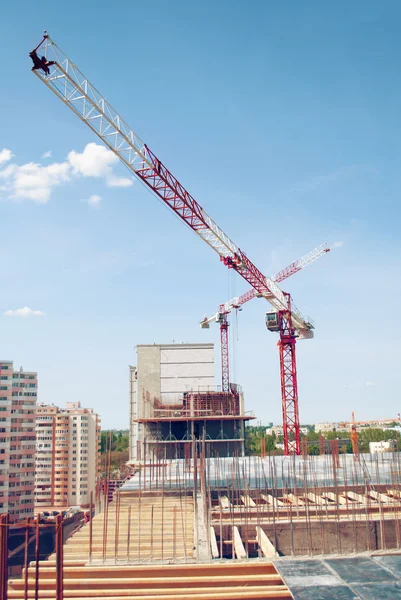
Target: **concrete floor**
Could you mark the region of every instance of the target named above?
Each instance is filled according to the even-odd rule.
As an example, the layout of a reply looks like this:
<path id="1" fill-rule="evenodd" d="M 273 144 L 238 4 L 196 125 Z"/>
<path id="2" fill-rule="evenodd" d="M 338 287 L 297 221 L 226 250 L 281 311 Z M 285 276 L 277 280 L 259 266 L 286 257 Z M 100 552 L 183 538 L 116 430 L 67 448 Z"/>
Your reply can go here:
<path id="1" fill-rule="evenodd" d="M 274 456 L 261 459 L 260 457 L 210 458 L 206 459 L 207 484 L 211 487 L 244 487 L 244 482 L 248 488 L 271 487 L 275 488 L 294 487 L 302 488 L 307 480 L 309 484 L 330 486 L 336 482 L 339 486 L 363 484 L 394 484 L 395 472 L 397 476 L 401 469 L 399 453 L 384 453 L 379 455 L 361 454 L 356 461 L 353 455 L 339 455 L 340 468 L 336 469 L 334 478 L 332 459 L 329 455 L 309 457 L 305 460 L 302 456 Z M 161 461 L 166 467 L 158 469 L 154 466 L 145 467 L 124 485 L 123 490 L 136 490 L 143 487 L 157 489 L 163 486 L 165 490 L 181 488 L 193 489 L 193 467 L 188 465 L 183 459 L 169 461 Z"/>
<path id="2" fill-rule="evenodd" d="M 295 600 L 401 600 L 401 555 L 388 555 L 386 556 L 377 556 L 313 559 L 288 560 L 284 559 L 274 561 L 277 569 L 292 593 Z"/>

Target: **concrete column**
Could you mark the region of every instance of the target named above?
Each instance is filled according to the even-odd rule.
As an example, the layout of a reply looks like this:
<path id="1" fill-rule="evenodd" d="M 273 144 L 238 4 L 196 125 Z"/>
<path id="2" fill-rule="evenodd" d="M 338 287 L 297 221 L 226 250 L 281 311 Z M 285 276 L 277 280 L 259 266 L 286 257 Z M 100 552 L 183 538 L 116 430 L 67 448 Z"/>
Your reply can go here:
<path id="1" fill-rule="evenodd" d="M 133 421 L 138 418 L 137 384 L 137 368 L 134 366 L 129 366 L 130 372 L 129 376 L 130 394 L 130 429 L 129 436 L 130 434 L 129 447 L 129 458 L 130 462 L 136 462 L 138 459 L 138 444 L 139 438 L 138 431 L 139 433 L 138 423 Z"/>

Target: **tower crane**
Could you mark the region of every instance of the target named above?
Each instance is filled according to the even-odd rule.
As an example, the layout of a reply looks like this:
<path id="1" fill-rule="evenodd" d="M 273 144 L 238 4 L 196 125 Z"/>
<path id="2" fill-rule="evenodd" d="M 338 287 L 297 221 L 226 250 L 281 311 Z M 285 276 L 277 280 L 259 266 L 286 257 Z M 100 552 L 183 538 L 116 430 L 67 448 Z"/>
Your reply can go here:
<path id="1" fill-rule="evenodd" d="M 217 322 L 220 326 L 221 371 L 222 377 L 222 391 L 227 392 L 229 391 L 230 382 L 228 330 L 229 325 L 228 316 L 233 309 L 238 310 L 240 307 L 254 298 L 260 296 L 255 289 L 251 289 L 240 296 L 235 297 L 220 305 L 218 311 L 210 317 L 205 317 L 200 323 L 201 328 L 205 329 L 210 327 L 210 323 Z M 288 266 L 271 277 L 271 279 L 277 283 L 281 282 L 308 266 L 330 251 L 325 242 L 298 260 L 293 262 Z"/>
<path id="2" fill-rule="evenodd" d="M 225 266 L 234 270 L 249 283 L 256 293 L 267 300 L 273 308 L 273 312 L 266 314 L 267 329 L 280 332 L 280 357 L 284 423 L 285 454 L 300 453 L 300 442 L 295 347 L 295 339 L 313 338 L 313 323 L 307 319 L 292 305 L 290 295 L 282 291 L 274 280 L 265 276 L 239 247 L 228 237 L 162 162 L 130 127 L 76 66 L 45 32 L 42 40 L 30 54 L 34 64 L 32 71 L 45 85 L 89 127 L 135 176 L 139 179 L 191 229 L 217 253 Z"/>

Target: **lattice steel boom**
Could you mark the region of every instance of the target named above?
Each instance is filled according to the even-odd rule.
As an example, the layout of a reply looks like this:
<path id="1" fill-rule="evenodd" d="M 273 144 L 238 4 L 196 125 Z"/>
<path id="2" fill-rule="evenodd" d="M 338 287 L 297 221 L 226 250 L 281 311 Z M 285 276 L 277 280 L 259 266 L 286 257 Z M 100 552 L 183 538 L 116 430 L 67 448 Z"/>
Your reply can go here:
<path id="1" fill-rule="evenodd" d="M 139 179 L 189 227 L 211 247 L 219 256 L 224 265 L 237 271 L 250 285 L 253 291 L 248 293 L 264 297 L 278 313 L 283 314 L 289 309 L 289 296 L 282 291 L 274 279 L 265 277 L 241 249 L 227 236 L 176 178 L 80 71 L 45 32 L 43 39 L 30 54 L 34 64 L 32 70 L 36 76 L 86 124 L 121 161 Z M 302 316 L 292 304 L 291 313 L 291 330 L 299 338 L 313 338 L 313 324 Z M 303 267 L 294 263 L 288 267 L 290 275 Z M 228 362 L 226 380 L 228 386 Z M 41 57 L 36 53 L 39 49 Z"/>
<path id="2" fill-rule="evenodd" d="M 278 284 L 308 266 L 329 252 L 331 251 L 326 242 L 324 242 L 313 250 L 277 273 L 270 278 Z M 207 328 L 210 323 L 215 322 L 219 322 L 220 314 L 229 314 L 233 309 L 237 309 L 254 298 L 260 296 L 255 289 L 251 289 L 240 296 L 234 297 L 220 306 L 218 311 L 209 317 L 205 317 L 200 323 L 202 328 Z"/>
<path id="3" fill-rule="evenodd" d="M 40 70 L 33 70 L 34 74 L 66 104 L 119 158 L 131 172 L 141 180 L 199 236 L 220 255 L 220 260 L 228 267 L 235 270 L 261 295 L 277 310 L 286 308 L 286 299 L 281 289 L 272 279 L 266 278 L 241 249 L 228 237 L 158 158 L 72 62 L 46 33 L 43 40 L 37 47 L 50 65 L 50 75 Z M 293 317 L 294 326 L 300 331 L 310 332 L 309 338 L 313 336 L 310 325 L 298 311 Z"/>

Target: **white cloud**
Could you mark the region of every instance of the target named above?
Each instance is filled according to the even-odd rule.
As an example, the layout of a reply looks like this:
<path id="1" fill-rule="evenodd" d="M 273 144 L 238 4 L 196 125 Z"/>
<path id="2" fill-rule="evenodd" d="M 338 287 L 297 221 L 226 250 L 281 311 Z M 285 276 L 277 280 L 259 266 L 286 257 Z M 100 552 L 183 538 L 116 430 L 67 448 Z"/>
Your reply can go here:
<path id="1" fill-rule="evenodd" d="M 88 143 L 83 152 L 79 153 L 74 150 L 69 153 L 67 158 L 75 173 L 85 176 L 102 177 L 111 172 L 111 166 L 115 164 L 118 160 L 116 155 L 105 147 L 94 143 Z"/>
<path id="2" fill-rule="evenodd" d="M 92 177 L 104 179 L 107 185 L 111 187 L 127 187 L 133 185 L 133 179 L 119 178 L 113 173 L 112 167 L 119 161 L 114 153 L 103 146 L 93 143 L 89 143 L 81 154 L 74 150 L 69 153 L 66 161 L 60 163 L 56 162 L 46 165 L 31 162 L 23 165 L 19 165 L 12 163 L 0 170 L 0 197 L 13 200 L 27 199 L 39 203 L 47 203 L 54 189 L 60 185 L 82 177 Z M 11 151 L 4 149 L 0 154 L 0 163 L 10 160 L 13 156 Z"/>
<path id="3" fill-rule="evenodd" d="M 107 185 L 110 187 L 129 187 L 133 185 L 133 180 L 128 178 L 119 178 L 112 175 L 107 179 Z"/>
<path id="4" fill-rule="evenodd" d="M 64 163 L 53 163 L 47 166 L 43 166 L 37 163 L 28 163 L 21 166 L 13 164 L 9 165 L 0 172 L 0 179 L 4 184 L 1 189 L 9 199 L 27 199 L 32 200 L 38 203 L 46 203 L 49 199 L 54 188 L 70 180 L 70 165 L 65 161 Z"/>
<path id="5" fill-rule="evenodd" d="M 43 159 L 50 158 L 52 157 L 52 151 L 50 150 L 45 152 L 41 155 L 42 160 Z"/>
<path id="6" fill-rule="evenodd" d="M 112 171 L 112 166 L 118 163 L 118 157 L 112 151 L 101 145 L 89 142 L 82 153 L 71 151 L 67 158 L 73 169 L 74 173 L 87 177 L 95 177 L 104 178 L 110 187 L 127 187 L 133 184 L 132 180 L 125 178 L 119 178 L 114 175 Z"/>
<path id="7" fill-rule="evenodd" d="M 90 196 L 86 201 L 90 206 L 94 207 L 98 207 L 101 201 L 101 197 L 98 195 L 94 194 Z"/>
<path id="8" fill-rule="evenodd" d="M 374 387 L 376 386 L 376 382 L 372 381 L 367 381 L 365 384 L 366 387 Z"/>
<path id="9" fill-rule="evenodd" d="M 331 249 L 342 247 L 344 245 L 344 241 L 336 241 L 332 244 Z"/>
<path id="10" fill-rule="evenodd" d="M 28 318 L 32 316 L 45 316 L 44 312 L 40 310 L 34 310 L 26 306 L 23 308 L 21 308 L 13 310 L 8 310 L 4 312 L 4 316 L 13 317 Z"/>
<path id="11" fill-rule="evenodd" d="M 7 162 L 14 156 L 11 151 L 11 150 L 4 148 L 4 149 L 0 151 L 0 164 Z"/>

